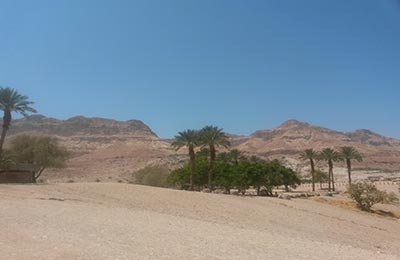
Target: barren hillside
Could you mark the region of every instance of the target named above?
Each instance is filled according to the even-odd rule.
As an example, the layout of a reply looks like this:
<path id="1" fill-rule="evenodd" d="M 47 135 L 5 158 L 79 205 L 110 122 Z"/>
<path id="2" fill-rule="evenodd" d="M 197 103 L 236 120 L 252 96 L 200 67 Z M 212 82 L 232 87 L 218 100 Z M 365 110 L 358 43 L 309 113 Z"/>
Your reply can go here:
<path id="1" fill-rule="evenodd" d="M 239 150 L 257 154 L 269 158 L 289 158 L 295 160 L 300 166 L 308 164 L 298 160 L 300 151 L 307 148 L 311 148 L 318 150 L 329 147 L 336 148 L 343 146 L 353 146 L 358 149 L 364 158 L 363 162 L 359 163 L 355 162 L 354 165 L 357 168 L 386 170 L 391 171 L 400 171 L 400 140 L 392 138 L 385 137 L 367 130 L 357 130 L 353 132 L 340 132 L 312 125 L 294 120 L 290 120 L 285 122 L 281 125 L 271 130 L 259 130 L 247 137 L 239 137 L 235 142 Z"/>

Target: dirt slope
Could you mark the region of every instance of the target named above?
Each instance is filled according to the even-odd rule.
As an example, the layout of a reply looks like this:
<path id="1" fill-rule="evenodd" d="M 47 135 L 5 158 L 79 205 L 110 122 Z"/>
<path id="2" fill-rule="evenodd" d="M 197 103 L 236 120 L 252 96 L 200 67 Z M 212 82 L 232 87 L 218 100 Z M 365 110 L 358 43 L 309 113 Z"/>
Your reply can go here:
<path id="1" fill-rule="evenodd" d="M 343 209 L 309 200 L 295 200 L 289 201 L 270 198 L 256 198 L 185 192 L 124 184 L 81 183 L 76 184 L 28 185 L 0 185 L 0 259 L 8 260 L 43 259 L 80 259 L 84 260 L 119 259 L 400 259 L 400 225 L 398 221 Z"/>

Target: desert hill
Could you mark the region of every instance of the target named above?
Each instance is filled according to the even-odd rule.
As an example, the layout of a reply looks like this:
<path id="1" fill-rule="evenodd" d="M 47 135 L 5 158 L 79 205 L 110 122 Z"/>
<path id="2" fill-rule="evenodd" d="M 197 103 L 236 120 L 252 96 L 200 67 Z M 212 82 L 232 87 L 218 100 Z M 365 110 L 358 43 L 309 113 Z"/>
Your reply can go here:
<path id="1" fill-rule="evenodd" d="M 159 161 L 168 161 L 170 156 L 175 156 L 175 152 L 168 143 L 160 139 L 149 127 L 139 120 L 119 121 L 101 118 L 90 118 L 79 116 L 64 120 L 49 118 L 42 115 L 35 115 L 25 118 L 14 120 L 10 129 L 9 138 L 11 140 L 13 136 L 21 134 L 42 135 L 52 136 L 58 138 L 63 145 L 72 152 L 72 157 L 68 164 L 68 168 L 49 172 L 45 172 L 45 178 L 56 179 L 60 181 L 82 180 L 93 181 L 99 180 L 118 181 L 126 181 L 132 172 L 141 168 L 150 163 L 155 163 Z"/>
<path id="2" fill-rule="evenodd" d="M 14 120 L 9 133 L 9 141 L 14 136 L 20 134 L 47 135 L 57 137 L 67 148 L 73 152 L 73 156 L 66 169 L 49 173 L 46 177 L 63 181 L 82 179 L 86 181 L 125 181 L 129 179 L 132 172 L 150 164 L 169 164 L 173 165 L 186 159 L 183 150 L 178 153 L 170 146 L 171 140 L 159 138 L 146 124 L 139 120 L 119 121 L 101 118 L 88 118 L 79 116 L 64 120 L 49 118 L 42 115 L 36 115 L 25 118 Z M 232 147 L 247 153 L 256 155 L 271 159 L 275 158 L 283 160 L 296 169 L 305 172 L 308 164 L 299 160 L 298 155 L 300 151 L 306 148 L 322 149 L 326 147 L 355 146 L 365 158 L 363 162 L 354 164 L 355 169 L 367 171 L 367 173 L 385 172 L 395 172 L 400 170 L 400 140 L 379 135 L 368 130 L 357 130 L 353 132 L 340 132 L 289 119 L 281 125 L 271 130 L 259 130 L 248 136 L 230 135 L 232 142 Z M 320 167 L 324 167 L 324 163 L 320 162 Z M 336 165 L 343 168 L 343 163 Z"/>
<path id="3" fill-rule="evenodd" d="M 275 150 L 275 148 L 292 150 L 304 149 L 304 146 L 311 146 L 316 149 L 326 147 L 328 142 L 333 146 L 344 146 L 348 145 L 353 146 L 357 146 L 363 148 L 371 148 L 395 150 L 400 151 L 400 140 L 395 139 L 382 136 L 365 129 L 357 130 L 353 132 L 340 132 L 321 127 L 314 126 L 310 124 L 293 120 L 288 120 L 278 127 L 271 130 L 259 130 L 250 135 L 243 148 L 244 150 L 246 145 L 247 146 L 251 145 L 252 141 L 256 143 L 250 150 L 256 149 L 255 152 L 265 152 L 265 148 Z"/>
<path id="4" fill-rule="evenodd" d="M 312 148 L 318 150 L 328 147 L 355 146 L 364 157 L 364 161 L 360 163 L 355 163 L 356 167 L 367 169 L 377 169 L 389 171 L 393 171 L 400 170 L 400 140 L 383 136 L 364 129 L 351 132 L 341 132 L 319 127 L 306 123 L 293 120 L 288 120 L 278 127 L 271 130 L 260 130 L 255 132 L 248 137 L 237 141 L 237 149 L 269 158 L 279 158 L 277 159 L 287 158 L 294 159 L 301 165 L 298 159 L 298 152 L 306 148 Z"/>

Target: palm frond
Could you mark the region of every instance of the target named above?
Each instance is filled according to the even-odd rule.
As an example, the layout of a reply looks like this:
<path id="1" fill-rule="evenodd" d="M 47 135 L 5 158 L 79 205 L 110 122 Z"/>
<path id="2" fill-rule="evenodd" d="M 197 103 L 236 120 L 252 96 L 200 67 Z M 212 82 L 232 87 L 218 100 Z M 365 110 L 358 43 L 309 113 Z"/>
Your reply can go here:
<path id="1" fill-rule="evenodd" d="M 30 106 L 34 104 L 34 102 L 27 100 L 30 99 L 26 96 L 19 94 L 17 90 L 7 87 L 0 87 L 0 109 L 4 111 L 15 112 L 19 113 L 27 117 L 28 113 L 36 113 L 37 111 L 33 108 Z"/>
<path id="2" fill-rule="evenodd" d="M 320 152 L 318 157 L 322 160 L 329 161 L 339 161 L 343 160 L 343 158 L 341 154 L 337 151 L 331 148 L 325 148 Z"/>
<path id="3" fill-rule="evenodd" d="M 177 133 L 179 134 L 175 136 L 174 140 L 171 145 L 173 146 L 178 150 L 183 147 L 195 147 L 199 145 L 199 135 L 198 131 L 189 129 L 184 131 Z"/>
<path id="4" fill-rule="evenodd" d="M 200 135 L 201 143 L 204 145 L 210 145 L 221 146 L 225 148 L 226 148 L 230 147 L 231 143 L 230 144 L 229 138 L 223 130 L 223 129 L 216 126 L 208 125 L 210 126 L 206 126 L 201 130 L 200 131 Z"/>
<path id="5" fill-rule="evenodd" d="M 360 162 L 362 161 L 362 157 L 360 153 L 353 147 L 349 146 L 345 146 L 340 148 L 340 152 L 343 158 L 347 160 L 352 160 L 352 159 L 356 160 Z"/>

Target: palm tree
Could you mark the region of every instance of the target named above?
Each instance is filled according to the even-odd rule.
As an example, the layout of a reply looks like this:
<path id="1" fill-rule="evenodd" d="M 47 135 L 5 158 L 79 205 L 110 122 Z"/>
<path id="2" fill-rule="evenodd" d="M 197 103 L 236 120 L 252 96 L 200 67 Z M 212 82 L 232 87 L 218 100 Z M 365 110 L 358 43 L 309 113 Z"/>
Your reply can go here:
<path id="1" fill-rule="evenodd" d="M 330 192 L 332 190 L 335 191 L 335 186 L 333 172 L 333 162 L 339 161 L 341 160 L 341 156 L 340 153 L 331 148 L 325 148 L 320 152 L 319 157 L 320 159 L 328 162 L 329 171 L 328 174 L 328 188 Z M 332 183 L 332 187 L 331 185 Z"/>
<path id="2" fill-rule="evenodd" d="M 234 149 L 229 152 L 229 156 L 230 156 L 235 166 L 236 164 L 236 167 L 239 163 L 239 160 L 243 158 L 244 157 L 240 151 L 236 149 Z"/>
<path id="3" fill-rule="evenodd" d="M 304 160 L 308 160 L 310 163 L 311 167 L 312 185 L 312 190 L 314 193 L 315 189 L 315 161 L 318 157 L 318 153 L 312 149 L 307 149 L 301 152 L 300 158 Z"/>
<path id="4" fill-rule="evenodd" d="M 221 146 L 227 148 L 230 146 L 229 137 L 222 131 L 224 130 L 215 126 L 205 126 L 200 132 L 201 143 L 204 145 L 209 147 L 210 157 L 208 177 L 208 187 L 211 191 L 213 189 L 212 184 L 212 182 L 214 166 L 216 158 L 216 147 Z"/>
<path id="5" fill-rule="evenodd" d="M 190 160 L 191 169 L 190 174 L 190 190 L 193 190 L 194 187 L 193 178 L 195 174 L 196 170 L 195 153 L 194 148 L 199 145 L 199 132 L 195 130 L 186 130 L 182 132 L 179 132 L 177 136 L 175 136 L 175 141 L 171 144 L 178 150 L 183 147 L 188 147 L 188 149 Z"/>
<path id="6" fill-rule="evenodd" d="M 362 157 L 360 153 L 353 147 L 342 147 L 341 146 L 340 151 L 342 157 L 346 162 L 347 167 L 348 171 L 348 176 L 349 184 L 350 186 L 352 182 L 351 179 L 351 173 L 352 167 L 351 160 L 356 160 L 359 162 L 363 161 L 362 160 Z"/>
<path id="7" fill-rule="evenodd" d="M 23 115 L 24 116 L 28 116 L 27 112 L 36 113 L 36 110 L 30 106 L 34 102 L 29 101 L 27 96 L 20 95 L 17 90 L 7 87 L 0 87 L 0 108 L 4 113 L 3 120 L 2 131 L 0 139 L 0 154 L 2 151 L 6 135 L 9 128 L 11 124 L 12 116 L 12 111 Z"/>

